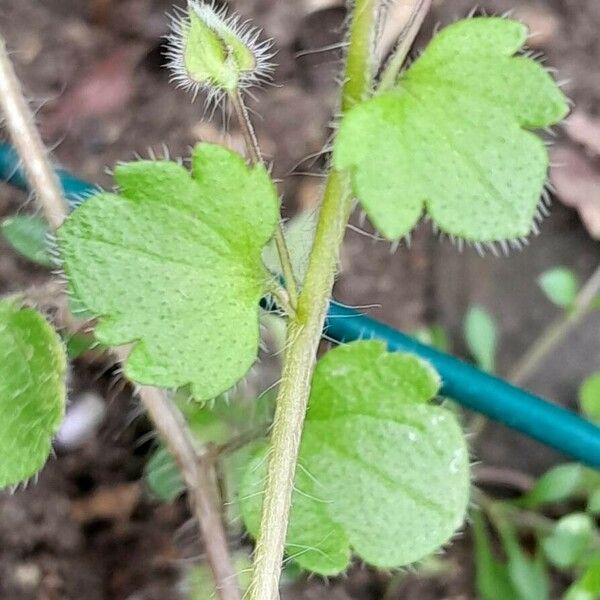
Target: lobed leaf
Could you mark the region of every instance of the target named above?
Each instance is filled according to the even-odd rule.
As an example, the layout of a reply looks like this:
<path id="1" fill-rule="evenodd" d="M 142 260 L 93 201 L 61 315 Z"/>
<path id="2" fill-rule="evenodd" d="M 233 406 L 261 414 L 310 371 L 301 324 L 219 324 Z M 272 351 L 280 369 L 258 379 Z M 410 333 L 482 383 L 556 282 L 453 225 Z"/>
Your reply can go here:
<path id="1" fill-rule="evenodd" d="M 12 302 L 5 300 L 0 302 L 0 456 L 0 488 L 15 485 L 31 477 L 41 469 L 49 456 L 52 439 L 63 419 L 65 407 L 65 384 L 66 358 L 60 339 L 53 329 L 37 311 L 25 308 L 19 308 Z"/>
<path id="2" fill-rule="evenodd" d="M 261 261 L 261 252 L 273 234 L 278 218 L 278 198 L 270 177 L 263 166 L 247 167 L 242 157 L 217 145 L 199 144 L 193 151 L 191 173 L 176 163 L 167 161 L 144 161 L 118 166 L 114 177 L 121 190 L 119 195 L 102 193 L 82 204 L 67 220 L 57 234 L 65 271 L 74 294 L 88 310 L 99 316 L 100 322 L 95 334 L 103 344 L 114 346 L 134 343 L 125 367 L 126 375 L 136 382 L 174 388 L 190 384 L 194 397 L 200 400 L 216 397 L 243 377 L 256 358 L 259 337 L 258 302 L 267 289 L 269 276 Z"/>
<path id="3" fill-rule="evenodd" d="M 500 18 L 475 18 L 457 22 L 441 31 L 433 40 L 419 59 L 399 78 L 396 87 L 353 108 L 342 121 L 334 150 L 334 167 L 351 171 L 353 190 L 376 227 L 388 239 L 403 237 L 414 227 L 424 210 L 443 232 L 475 242 L 488 242 L 518 238 L 530 233 L 548 168 L 548 154 L 543 142 L 529 130 L 546 127 L 560 121 L 568 112 L 566 100 L 547 72 L 534 61 L 523 56 L 514 56 L 526 42 L 527 28 L 519 22 Z"/>
<path id="4" fill-rule="evenodd" d="M 381 568 L 396 567 L 418 561 L 446 543 L 464 519 L 469 493 L 468 453 L 463 435 L 452 413 L 443 408 L 427 403 L 439 390 L 439 377 L 430 367 L 414 356 L 387 352 L 382 342 L 364 341 L 341 346 L 329 352 L 319 362 L 314 373 L 307 417 L 301 444 L 286 551 L 301 567 L 323 575 L 332 575 L 343 571 L 349 564 L 351 549 L 367 562 Z M 248 530 L 256 536 L 259 526 L 267 452 L 264 448 L 255 456 L 246 471 L 241 490 L 242 512 Z"/>

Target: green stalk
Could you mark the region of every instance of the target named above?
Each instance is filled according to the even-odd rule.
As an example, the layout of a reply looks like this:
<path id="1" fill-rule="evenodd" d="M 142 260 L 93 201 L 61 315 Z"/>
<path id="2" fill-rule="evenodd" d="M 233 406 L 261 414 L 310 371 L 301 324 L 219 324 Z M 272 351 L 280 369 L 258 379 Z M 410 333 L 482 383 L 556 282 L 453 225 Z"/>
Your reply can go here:
<path id="1" fill-rule="evenodd" d="M 416 36 L 421 27 L 426 16 L 431 6 L 431 0 L 417 0 L 417 1 L 406 22 L 403 28 L 396 46 L 395 50 L 384 69 L 381 75 L 377 91 L 380 93 L 386 91 L 395 86 L 400 72 Z"/>
<path id="2" fill-rule="evenodd" d="M 297 458 L 310 389 L 310 383 L 337 267 L 339 254 L 351 208 L 351 195 L 347 175 L 331 170 L 325 189 L 314 243 L 302 292 L 299 299 L 296 317 L 290 320 L 281 384 L 279 390 L 273 428 L 266 486 L 259 534 L 255 552 L 253 574 L 248 600 L 277 600 L 279 596 L 279 581 L 288 525 Z M 374 63 L 372 58 L 379 0 L 356 0 L 352 17 L 341 105 L 342 113 L 365 98 L 372 89 Z"/>
<path id="3" fill-rule="evenodd" d="M 263 164 L 263 160 L 258 141 L 250 116 L 242 95 L 239 90 L 228 97 L 230 101 L 235 113 L 244 138 L 247 151 L 250 160 L 252 164 Z M 286 241 L 281 221 L 281 219 L 278 223 L 274 239 L 282 268 L 282 272 L 284 277 L 286 290 L 289 297 L 289 303 L 292 309 L 295 310 L 298 302 L 298 295 L 296 282 Z"/>

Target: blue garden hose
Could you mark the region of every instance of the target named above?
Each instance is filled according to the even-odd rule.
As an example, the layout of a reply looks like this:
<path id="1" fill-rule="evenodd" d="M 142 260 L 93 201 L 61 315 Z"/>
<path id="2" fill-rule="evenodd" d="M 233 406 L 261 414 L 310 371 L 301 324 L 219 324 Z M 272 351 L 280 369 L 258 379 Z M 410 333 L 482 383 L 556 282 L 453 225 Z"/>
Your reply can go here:
<path id="1" fill-rule="evenodd" d="M 469 408 L 524 434 L 592 467 L 600 468 L 600 428 L 571 411 L 558 406 L 482 371 L 467 363 L 430 347 L 390 327 L 355 310 L 331 302 L 325 326 L 327 335 L 339 342 L 348 342 L 360 339 L 380 339 L 386 342 L 390 350 L 413 353 L 430 362 L 440 374 L 443 383 L 442 394 Z M 14 148 L 8 144 L 0 144 L 0 179 L 23 189 L 27 189 L 27 183 Z M 57 171 L 68 201 L 72 204 L 97 190 L 95 186 L 74 177 L 60 167 Z"/>
<path id="2" fill-rule="evenodd" d="M 4 181 L 21 189 L 27 190 L 27 182 L 25 173 L 21 166 L 17 152 L 12 145 L 4 143 L 0 143 L 0 181 Z M 98 188 L 73 176 L 67 171 L 61 168 L 57 168 L 56 171 L 62 185 L 65 196 L 72 209 L 75 206 L 84 198 L 98 191 Z"/>

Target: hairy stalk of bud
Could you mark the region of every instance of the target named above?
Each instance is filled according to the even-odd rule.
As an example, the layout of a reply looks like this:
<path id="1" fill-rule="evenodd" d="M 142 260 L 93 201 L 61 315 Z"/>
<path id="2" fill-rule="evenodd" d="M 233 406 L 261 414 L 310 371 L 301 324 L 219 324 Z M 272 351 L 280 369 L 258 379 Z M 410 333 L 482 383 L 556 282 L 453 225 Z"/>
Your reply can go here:
<path id="1" fill-rule="evenodd" d="M 181 87 L 192 92 L 195 98 L 199 91 L 206 91 L 208 102 L 219 101 L 225 96 L 231 96 L 250 87 L 270 80 L 273 65 L 270 61 L 273 56 L 271 40 L 260 41 L 261 31 L 241 21 L 239 16 L 228 14 L 226 9 L 218 9 L 212 4 L 190 1 L 186 9 L 180 10 L 174 14 L 171 20 L 171 32 L 168 37 L 170 44 L 167 57 L 173 80 Z"/>

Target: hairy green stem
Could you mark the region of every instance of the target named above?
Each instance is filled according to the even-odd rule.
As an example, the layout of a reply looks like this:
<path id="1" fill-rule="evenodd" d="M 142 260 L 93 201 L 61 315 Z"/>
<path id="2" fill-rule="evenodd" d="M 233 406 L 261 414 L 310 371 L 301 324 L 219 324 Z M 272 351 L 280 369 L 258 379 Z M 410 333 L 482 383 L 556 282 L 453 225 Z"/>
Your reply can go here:
<path id="1" fill-rule="evenodd" d="M 349 34 L 349 41 L 346 62 L 344 84 L 342 89 L 341 108 L 343 113 L 366 98 L 372 90 L 375 67 L 374 53 L 375 37 L 380 0 L 355 0 Z"/>
<path id="2" fill-rule="evenodd" d="M 280 576 L 298 453 L 308 400 L 313 369 L 331 294 L 340 250 L 351 208 L 351 195 L 347 175 L 332 169 L 326 184 L 316 233 L 302 292 L 299 299 L 296 317 L 290 320 L 287 336 L 287 344 L 272 433 L 266 486 L 263 504 L 260 529 L 255 552 L 252 582 L 249 591 L 249 600 L 277 600 Z M 373 75 L 373 46 L 378 7 L 378 0 L 356 0 L 353 12 L 341 105 L 342 113 L 364 99 L 371 90 Z"/>
<path id="3" fill-rule="evenodd" d="M 231 94 L 229 98 L 244 138 L 248 156 L 252 164 L 262 164 L 263 160 L 258 141 L 253 125 L 241 92 L 239 90 Z M 289 299 L 289 303 L 294 311 L 298 303 L 298 294 L 296 281 L 291 262 L 289 250 L 286 243 L 282 225 L 280 219 L 275 234 L 275 242 Z"/>

